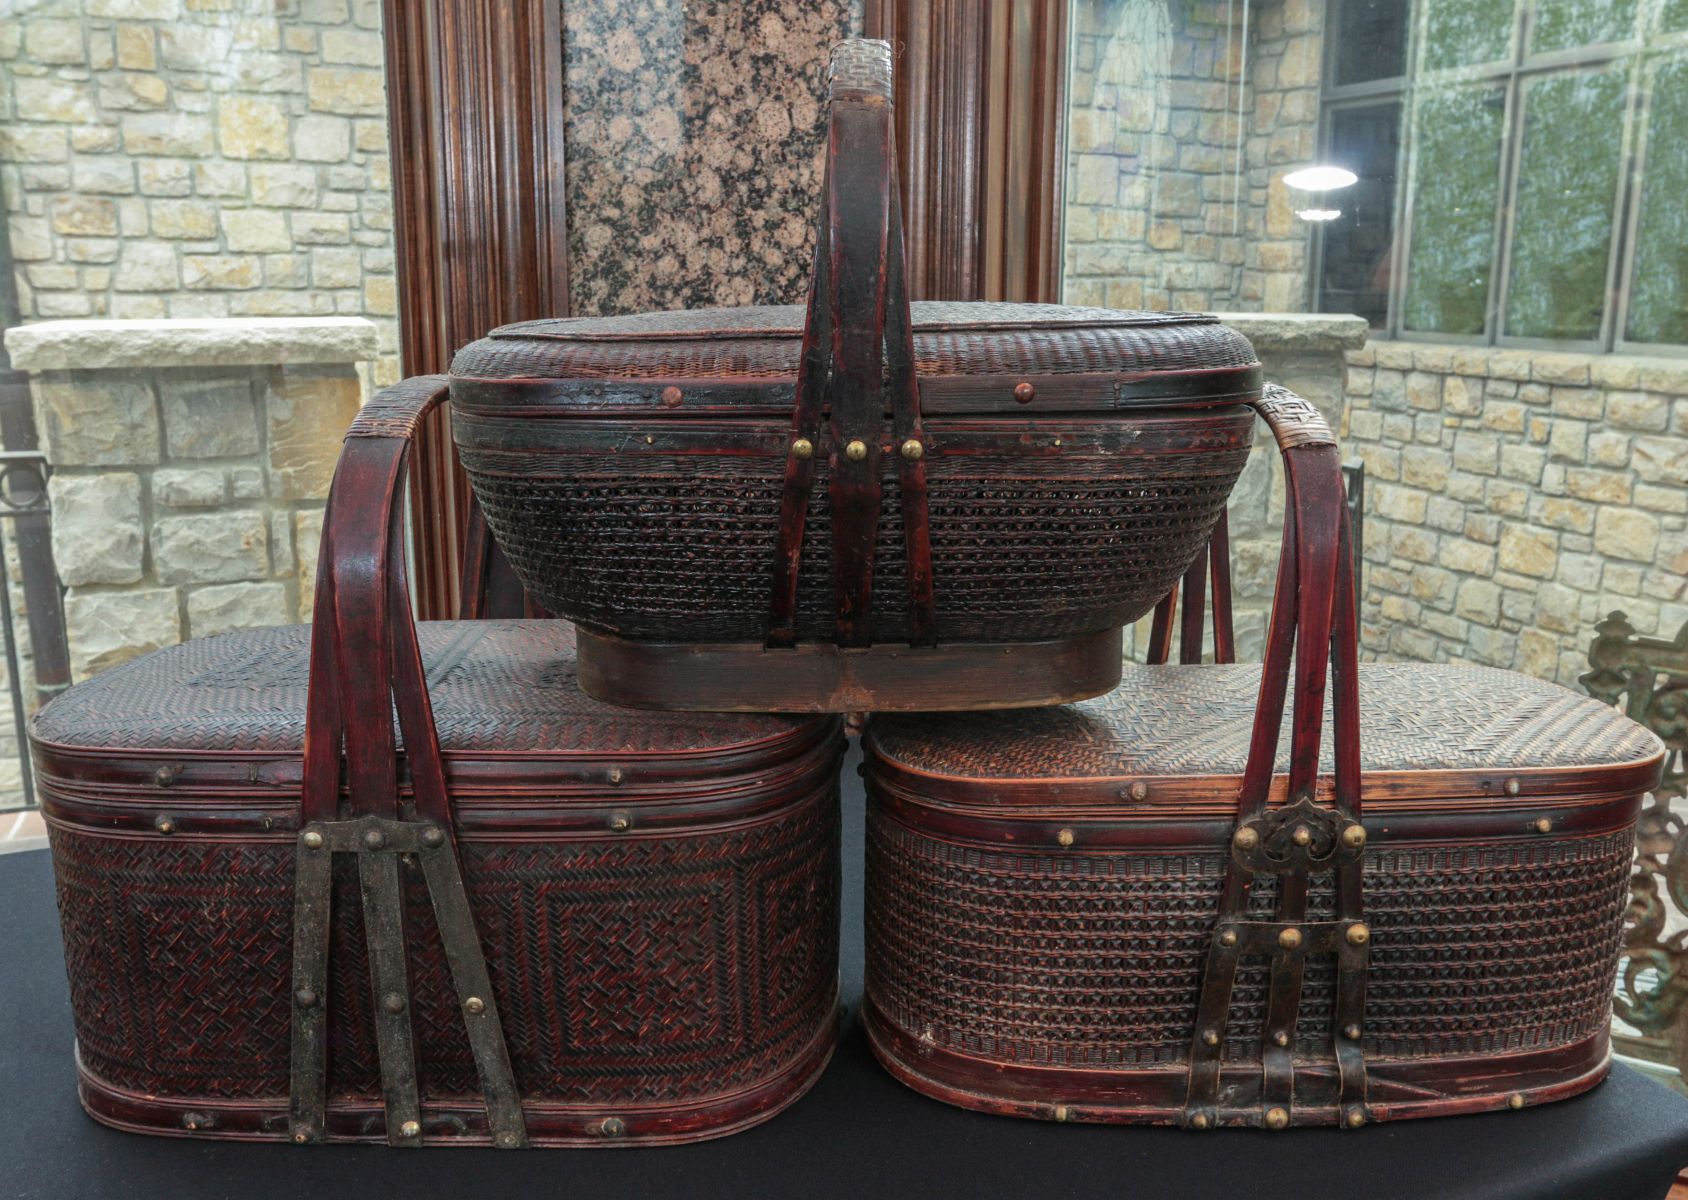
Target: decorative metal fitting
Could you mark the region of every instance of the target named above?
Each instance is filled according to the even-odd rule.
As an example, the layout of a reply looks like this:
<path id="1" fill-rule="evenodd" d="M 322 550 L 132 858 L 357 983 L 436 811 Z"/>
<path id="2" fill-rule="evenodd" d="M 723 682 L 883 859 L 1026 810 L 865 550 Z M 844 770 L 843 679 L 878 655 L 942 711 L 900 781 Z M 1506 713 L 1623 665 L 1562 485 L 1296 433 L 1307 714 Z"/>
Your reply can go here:
<path id="1" fill-rule="evenodd" d="M 520 1137 L 516 1133 L 510 1132 L 506 1132 L 499 1135 L 496 1140 L 498 1145 L 505 1148 L 514 1148 L 520 1145 Z"/>
<path id="2" fill-rule="evenodd" d="M 1274 1130 L 1281 1130 L 1288 1127 L 1290 1119 L 1288 1111 L 1282 1107 L 1274 1107 L 1267 1110 L 1265 1117 L 1265 1124 L 1267 1128 Z"/>
<path id="3" fill-rule="evenodd" d="M 408 1120 L 401 1125 L 399 1131 L 400 1136 L 407 1139 L 412 1139 L 418 1137 L 421 1132 L 421 1127 L 418 1121 L 412 1120 Z"/>
<path id="4" fill-rule="evenodd" d="M 850 460 L 857 461 L 863 460 L 867 455 L 867 445 L 862 439 L 853 439 L 845 445 L 845 454 Z"/>
<path id="5" fill-rule="evenodd" d="M 380 829 L 370 829 L 363 835 L 363 841 L 366 847 L 372 850 L 380 850 L 385 844 L 386 838 Z"/>
<path id="6" fill-rule="evenodd" d="M 1367 833 L 1362 825 L 1355 823 L 1346 827 L 1341 834 L 1341 840 L 1344 846 L 1350 849 L 1358 849 L 1364 846 L 1367 840 Z"/>
<path id="7" fill-rule="evenodd" d="M 1511 777 L 1504 782 L 1503 789 L 1506 795 L 1513 796 L 1520 794 L 1521 786 L 1519 779 L 1515 777 Z"/>
<path id="8" fill-rule="evenodd" d="M 606 773 L 606 778 L 608 783 L 613 786 L 617 786 L 621 785 L 625 778 L 623 770 L 618 766 L 611 766 Z"/>
<path id="9" fill-rule="evenodd" d="M 1057 1105 L 1054 1110 L 1054 1119 L 1058 1122 L 1065 1122 L 1069 1120 L 1071 1114 L 1068 1105 Z"/>
<path id="10" fill-rule="evenodd" d="M 620 1118 L 611 1116 L 604 1119 L 599 1126 L 601 1135 L 613 1138 L 622 1136 L 626 1130 L 625 1122 Z"/>
<path id="11" fill-rule="evenodd" d="M 156 785 L 162 787 L 169 787 L 178 779 L 183 772 L 184 768 L 182 764 L 168 764 L 158 768 L 153 777 Z"/>
<path id="12" fill-rule="evenodd" d="M 1218 940 L 1221 946 L 1228 947 L 1234 947 L 1238 941 L 1238 936 L 1235 930 L 1230 929 L 1226 929 L 1219 934 Z"/>
<path id="13" fill-rule="evenodd" d="M 1259 843 L 1259 834 L 1254 828 L 1244 827 L 1236 832 L 1233 838 L 1233 845 L 1239 850 L 1245 852 L 1253 850 Z"/>
<path id="14" fill-rule="evenodd" d="M 919 440 L 911 438 L 902 443 L 900 447 L 901 456 L 905 459 L 912 461 L 920 460 L 924 456 L 925 448 Z"/>
<path id="15" fill-rule="evenodd" d="M 308 1009 L 316 1006 L 319 1000 L 317 993 L 309 987 L 301 987 L 295 993 L 295 1000 L 300 1007 Z"/>
<path id="16" fill-rule="evenodd" d="M 1217 1031 L 1210 1029 L 1202 1032 L 1201 1039 L 1204 1045 L 1211 1047 L 1217 1046 L 1220 1042 L 1220 1036 Z"/>
<path id="17" fill-rule="evenodd" d="M 1149 793 L 1149 789 L 1146 783 L 1139 781 L 1131 784 L 1128 793 L 1131 800 L 1138 802 L 1144 802 L 1148 797 Z"/>
<path id="18" fill-rule="evenodd" d="M 1016 385 L 1013 391 L 1013 396 L 1016 401 L 1022 404 L 1030 403 L 1035 395 L 1035 387 L 1028 381 L 1023 381 Z"/>
<path id="19" fill-rule="evenodd" d="M 1294 950 L 1301 946 L 1303 938 L 1300 930 L 1294 927 L 1283 930 L 1279 935 L 1278 940 L 1280 947 L 1287 950 Z"/>
<path id="20" fill-rule="evenodd" d="M 1313 836 L 1311 830 L 1303 825 L 1298 825 L 1292 830 L 1291 839 L 1295 845 L 1304 847 L 1310 844 Z"/>
<path id="21" fill-rule="evenodd" d="M 1507 1102 L 1510 1109 L 1517 1110 L 1522 1109 L 1525 1105 L 1525 1097 L 1520 1093 L 1514 1093 L 1509 1096 Z"/>
<path id="22" fill-rule="evenodd" d="M 1550 832 L 1554 826 L 1549 818 L 1543 817 L 1538 819 L 1534 823 L 1534 828 L 1536 832 L 1544 834 Z"/>
<path id="23" fill-rule="evenodd" d="M 791 445 L 791 454 L 796 458 L 803 460 L 810 459 L 814 452 L 814 445 L 810 439 L 801 437 L 794 440 Z"/>
<path id="24" fill-rule="evenodd" d="M 175 832 L 175 822 L 170 816 L 161 814 L 154 820 L 154 827 L 160 834 L 169 835 Z"/>
<path id="25" fill-rule="evenodd" d="M 308 849 L 313 850 L 321 849 L 326 844 L 322 832 L 311 830 L 304 833 L 301 840 L 303 845 Z"/>
<path id="26" fill-rule="evenodd" d="M 1204 1112 L 1196 1112 L 1190 1118 L 1190 1126 L 1195 1129 L 1200 1130 L 1204 1130 L 1208 1128 L 1210 1124 L 1210 1117 Z"/>
<path id="27" fill-rule="evenodd" d="M 383 999 L 383 1008 L 390 1014 L 396 1015 L 402 1013 L 406 1006 L 405 999 L 399 993 L 389 993 Z"/>
<path id="28" fill-rule="evenodd" d="M 204 1114 L 193 1111 L 182 1114 L 181 1122 L 182 1126 L 189 1131 L 196 1131 L 210 1128 L 213 1123 L 212 1119 Z"/>
<path id="29" fill-rule="evenodd" d="M 679 406 L 682 400 L 682 392 L 679 387 L 671 385 L 664 388 L 660 394 L 660 401 L 664 407 L 672 408 Z"/>
<path id="30" fill-rule="evenodd" d="M 311 1140 L 312 1132 L 309 1126 L 299 1126 L 294 1130 L 291 1140 L 296 1144 L 302 1145 L 307 1143 Z"/>
<path id="31" fill-rule="evenodd" d="M 438 848 L 446 842 L 444 831 L 436 827 L 431 827 L 422 832 L 421 839 L 424 846 L 431 848 Z"/>
<path id="32" fill-rule="evenodd" d="M 630 828 L 632 823 L 630 815 L 623 811 L 611 813 L 607 821 L 608 828 L 616 832 L 625 832 Z"/>
<path id="33" fill-rule="evenodd" d="M 471 1015 L 477 1015 L 483 1012 L 485 1008 L 484 1002 L 481 998 L 474 996 L 467 997 L 463 1004 L 464 1010 Z"/>
<path id="34" fill-rule="evenodd" d="M 1366 1123 L 1366 1116 L 1364 1110 L 1358 1107 L 1352 1107 L 1347 1111 L 1345 1119 L 1348 1128 L 1360 1128 Z"/>
<path id="35" fill-rule="evenodd" d="M 1352 1041 L 1356 1041 L 1360 1039 L 1362 1031 L 1360 1025 L 1352 1023 L 1344 1027 L 1342 1033 L 1345 1038 Z"/>
<path id="36" fill-rule="evenodd" d="M 1280 1030 L 1273 1033 L 1271 1041 L 1277 1046 L 1282 1047 L 1288 1047 L 1290 1040 L 1289 1034 L 1284 1031 Z"/>
<path id="37" fill-rule="evenodd" d="M 1370 941 L 1370 929 L 1365 923 L 1354 923 L 1347 928 L 1345 936 L 1348 943 L 1354 946 L 1364 946 Z"/>
<path id="38" fill-rule="evenodd" d="M 1074 844 L 1075 839 L 1075 835 L 1072 829 L 1068 828 L 1062 828 L 1057 835 L 1057 840 L 1060 845 L 1064 847 L 1069 847 Z"/>

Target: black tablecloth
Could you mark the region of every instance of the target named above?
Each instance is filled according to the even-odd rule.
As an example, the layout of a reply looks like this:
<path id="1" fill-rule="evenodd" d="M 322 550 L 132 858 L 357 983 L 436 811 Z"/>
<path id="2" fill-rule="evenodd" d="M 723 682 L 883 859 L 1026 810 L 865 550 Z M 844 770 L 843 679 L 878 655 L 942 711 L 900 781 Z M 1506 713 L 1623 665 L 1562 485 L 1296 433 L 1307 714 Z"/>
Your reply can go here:
<path id="1" fill-rule="evenodd" d="M 1056 1125 L 969 1113 L 917 1096 L 879 1070 L 852 1016 L 834 1062 L 813 1091 L 770 1123 L 726 1139 L 677 1148 L 501 1153 L 488 1150 L 236 1145 L 128 1135 L 105 1129 L 82 1115 L 75 1099 L 70 1018 L 46 852 L 0 855 L 0 914 L 7 932 L 0 982 L 0 1010 L 11 1023 L 0 1061 L 0 1196 L 81 1200 L 222 1197 L 256 1200 L 341 1197 L 480 1198 L 737 1197 L 1069 1197 L 1288 1200 L 1343 1197 L 1347 1200 L 1662 1200 L 1679 1168 L 1688 1165 L 1688 1101 L 1625 1068 L 1583 1098 L 1515 1113 L 1384 1124 L 1359 1130 L 1213 1131 Z M 848 770 L 843 988 L 852 1003 L 861 989 L 861 794 L 853 770 Z"/>

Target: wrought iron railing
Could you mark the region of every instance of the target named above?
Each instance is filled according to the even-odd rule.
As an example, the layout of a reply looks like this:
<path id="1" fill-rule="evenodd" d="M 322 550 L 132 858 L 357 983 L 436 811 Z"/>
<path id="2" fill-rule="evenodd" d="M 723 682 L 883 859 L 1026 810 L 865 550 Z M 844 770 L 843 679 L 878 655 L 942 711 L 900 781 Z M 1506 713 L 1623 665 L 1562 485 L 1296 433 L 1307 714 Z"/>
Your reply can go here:
<path id="1" fill-rule="evenodd" d="M 1638 825 L 1636 854 L 1615 1003 L 1614 1049 L 1672 1076 L 1679 1089 L 1688 1075 L 1688 763 L 1688 624 L 1671 640 L 1638 636 L 1623 613 L 1614 612 L 1599 624 L 1589 654 L 1591 670 L 1579 679 L 1592 696 L 1623 707 L 1629 716 L 1653 730 L 1665 743 L 1667 754 L 1663 781 L 1647 800 Z"/>
<path id="2" fill-rule="evenodd" d="M 35 807 L 36 798 L 27 740 L 28 710 L 25 705 L 22 658 L 16 629 L 12 590 L 13 582 L 7 543 L 17 544 L 24 536 L 45 536 L 45 525 L 50 513 L 47 485 L 48 465 L 41 451 L 0 451 L 0 523 L 0 529 L 11 528 L 11 538 L 0 536 L 0 635 L 4 645 L 6 682 L 9 691 L 14 739 L 19 765 L 22 807 Z M 0 811 L 18 808 L 18 795 L 0 795 Z"/>

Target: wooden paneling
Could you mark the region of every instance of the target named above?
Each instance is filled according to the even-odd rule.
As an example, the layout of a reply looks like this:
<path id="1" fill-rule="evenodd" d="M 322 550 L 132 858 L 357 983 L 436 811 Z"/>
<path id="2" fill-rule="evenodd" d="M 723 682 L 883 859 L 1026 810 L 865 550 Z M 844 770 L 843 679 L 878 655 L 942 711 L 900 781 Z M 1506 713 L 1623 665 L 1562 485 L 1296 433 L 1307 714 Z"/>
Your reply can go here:
<path id="1" fill-rule="evenodd" d="M 445 371 L 455 350 L 501 323 L 568 313 L 560 0 L 384 0 L 403 363 L 407 375 Z M 458 578 L 469 497 L 442 412 L 434 414 L 419 441 L 413 510 L 418 611 L 424 618 L 456 615 Z"/>

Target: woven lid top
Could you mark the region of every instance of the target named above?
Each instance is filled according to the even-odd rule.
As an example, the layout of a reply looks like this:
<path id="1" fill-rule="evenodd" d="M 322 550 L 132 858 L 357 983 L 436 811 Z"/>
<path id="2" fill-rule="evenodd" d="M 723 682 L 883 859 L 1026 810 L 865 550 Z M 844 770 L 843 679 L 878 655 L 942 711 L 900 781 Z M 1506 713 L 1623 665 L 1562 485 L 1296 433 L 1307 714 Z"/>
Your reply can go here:
<path id="1" fill-rule="evenodd" d="M 1257 386 L 1258 361 L 1247 339 L 1205 314 L 1139 312 L 1065 306 L 945 301 L 913 303 L 916 367 L 922 381 L 994 377 L 1011 389 L 1018 379 L 1097 374 L 1116 377 L 1201 375 L 1244 376 L 1222 380 L 1232 388 Z M 797 372 L 806 311 L 799 305 L 686 310 L 623 316 L 542 320 L 505 326 L 459 351 L 451 367 L 454 383 L 557 380 L 676 381 L 689 384 L 791 385 Z"/>
<path id="2" fill-rule="evenodd" d="M 763 752 L 774 758 L 808 740 L 825 721 L 783 716 L 656 712 L 621 708 L 592 699 L 578 689 L 573 625 L 556 621 L 424 622 L 417 627 L 441 746 L 446 755 L 515 753 L 582 758 L 637 755 L 698 756 Z M 31 724 L 33 741 L 66 749 L 290 754 L 303 749 L 309 656 L 309 628 L 297 626 L 243 631 L 193 641 L 150 654 L 79 684 L 41 709 Z"/>
<path id="3" fill-rule="evenodd" d="M 895 772 L 961 782 L 1002 799 L 1001 783 L 1239 777 L 1245 764 L 1259 686 L 1258 665 L 1127 666 L 1120 686 L 1108 695 L 1080 703 L 1036 710 L 875 718 L 870 728 L 870 758 Z M 1608 705 L 1548 682 L 1504 670 L 1456 665 L 1367 663 L 1360 667 L 1362 769 L 1366 794 L 1381 790 L 1388 776 L 1391 799 L 1410 798 L 1415 788 L 1430 797 L 1447 784 L 1445 773 L 1492 778 L 1498 788 L 1508 776 L 1535 778 L 1546 772 L 1573 772 L 1657 762 L 1663 747 L 1654 734 Z M 1322 771 L 1332 771 L 1332 737 L 1327 716 Z M 1287 772 L 1289 723 L 1286 718 L 1277 769 Z"/>

